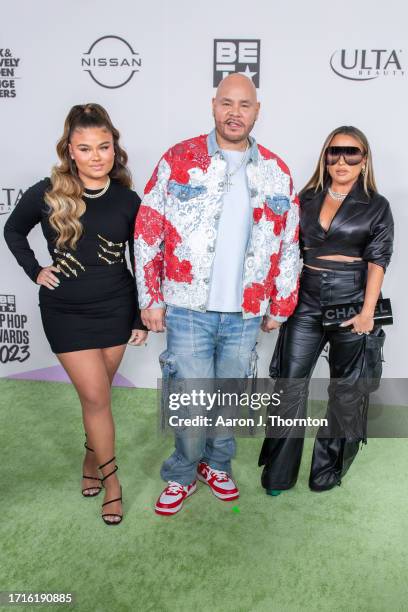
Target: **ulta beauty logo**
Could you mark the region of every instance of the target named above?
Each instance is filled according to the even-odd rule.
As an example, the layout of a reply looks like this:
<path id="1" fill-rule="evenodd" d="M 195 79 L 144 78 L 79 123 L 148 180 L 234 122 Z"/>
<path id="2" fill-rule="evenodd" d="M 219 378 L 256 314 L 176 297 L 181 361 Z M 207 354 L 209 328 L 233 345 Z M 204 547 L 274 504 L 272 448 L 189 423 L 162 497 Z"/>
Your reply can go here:
<path id="1" fill-rule="evenodd" d="M 330 59 L 330 67 L 336 75 L 342 78 L 355 81 L 366 81 L 376 79 L 380 77 L 404 76 L 405 73 L 401 61 L 402 50 L 388 49 L 341 49 L 334 52 Z"/>

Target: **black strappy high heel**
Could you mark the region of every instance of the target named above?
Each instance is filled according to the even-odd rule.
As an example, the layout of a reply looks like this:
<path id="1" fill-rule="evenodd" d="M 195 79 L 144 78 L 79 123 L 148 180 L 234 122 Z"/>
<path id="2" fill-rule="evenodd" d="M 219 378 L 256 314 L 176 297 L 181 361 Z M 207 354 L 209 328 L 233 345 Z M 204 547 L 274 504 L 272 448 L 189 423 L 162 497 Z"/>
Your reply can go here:
<path id="1" fill-rule="evenodd" d="M 123 514 L 111 513 L 102 514 L 102 518 L 106 525 L 111 526 L 120 524 L 123 518 Z M 114 469 L 108 474 L 101 479 L 102 486 L 105 486 L 104 481 L 118 471 L 118 467 L 119 466 L 115 465 Z M 102 506 L 103 507 L 114 502 L 118 501 L 122 502 L 122 487 L 120 487 L 120 497 L 103 503 Z M 114 457 L 102 465 L 97 469 L 101 470 L 105 467 L 110 463 L 114 462 L 116 458 Z M 112 516 L 119 517 L 119 521 L 111 521 L 105 517 Z"/>
<path id="2" fill-rule="evenodd" d="M 95 486 L 91 487 L 87 487 L 83 489 L 82 490 L 82 494 L 85 498 L 92 497 L 99 495 L 102 489 L 102 486 Z M 96 480 L 102 483 L 101 479 L 98 477 L 91 477 L 84 474 L 83 473 L 83 478 L 86 479 L 92 480 Z M 88 451 L 93 452 L 95 451 L 87 445 L 87 441 L 85 441 L 84 446 Z M 98 491 L 94 493 L 87 493 L 87 491 L 90 491 L 95 489 L 98 489 Z"/>

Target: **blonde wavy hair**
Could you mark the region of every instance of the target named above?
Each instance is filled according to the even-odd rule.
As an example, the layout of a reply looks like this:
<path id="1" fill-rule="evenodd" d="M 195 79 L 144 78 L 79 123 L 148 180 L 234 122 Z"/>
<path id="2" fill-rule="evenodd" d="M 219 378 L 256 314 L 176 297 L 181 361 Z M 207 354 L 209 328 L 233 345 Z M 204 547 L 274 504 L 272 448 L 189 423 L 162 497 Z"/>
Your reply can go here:
<path id="1" fill-rule="evenodd" d="M 328 185 L 330 185 L 331 180 L 326 163 L 326 152 L 333 138 L 339 134 L 351 136 L 357 140 L 362 148 L 363 152 L 366 157 L 365 169 L 365 173 L 362 179 L 364 190 L 368 196 L 370 191 L 377 194 L 377 189 L 374 174 L 371 149 L 367 138 L 363 132 L 354 126 L 341 126 L 332 131 L 328 136 L 325 141 L 322 148 L 316 168 L 312 176 L 301 191 L 301 193 L 313 188 L 315 192 L 322 190 Z"/>
<path id="2" fill-rule="evenodd" d="M 84 186 L 78 174 L 76 165 L 69 152 L 69 145 L 72 134 L 76 129 L 98 127 L 107 129 L 112 135 L 115 155 L 113 168 L 109 173 L 110 179 L 115 179 L 127 188 L 132 186 L 131 174 L 127 166 L 128 156 L 119 144 L 120 133 L 113 125 L 107 112 L 102 106 L 92 103 L 81 105 L 76 105 L 72 107 L 65 120 L 63 134 L 57 144 L 56 148 L 60 164 L 53 167 L 51 175 L 51 189 L 45 194 L 45 199 L 49 207 L 49 220 L 50 224 L 57 234 L 56 244 L 57 248 L 67 248 L 75 249 L 83 231 L 83 227 L 80 219 L 86 210 L 86 205 L 83 199 Z"/>

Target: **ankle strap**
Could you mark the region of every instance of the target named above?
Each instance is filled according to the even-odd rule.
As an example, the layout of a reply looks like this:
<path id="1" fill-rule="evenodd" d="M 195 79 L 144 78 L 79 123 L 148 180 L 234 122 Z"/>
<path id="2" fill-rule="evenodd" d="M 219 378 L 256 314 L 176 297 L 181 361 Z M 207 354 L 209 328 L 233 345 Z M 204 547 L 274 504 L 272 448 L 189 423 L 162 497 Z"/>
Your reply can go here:
<path id="1" fill-rule="evenodd" d="M 98 465 L 98 469 L 101 469 L 108 465 L 110 463 L 114 462 L 116 458 L 115 456 L 110 459 L 110 460 L 103 464 L 99 466 Z"/>
<path id="2" fill-rule="evenodd" d="M 119 466 L 115 465 L 113 470 L 108 474 L 101 479 L 102 484 L 107 478 L 108 478 L 114 474 L 118 469 L 118 467 Z M 116 457 L 114 457 L 102 465 L 98 466 L 100 470 L 105 467 L 109 464 L 115 461 Z"/>
<path id="3" fill-rule="evenodd" d="M 100 479 L 102 483 L 108 478 L 114 474 L 118 469 L 118 467 L 119 466 L 115 465 L 115 468 L 108 474 L 101 479 Z"/>

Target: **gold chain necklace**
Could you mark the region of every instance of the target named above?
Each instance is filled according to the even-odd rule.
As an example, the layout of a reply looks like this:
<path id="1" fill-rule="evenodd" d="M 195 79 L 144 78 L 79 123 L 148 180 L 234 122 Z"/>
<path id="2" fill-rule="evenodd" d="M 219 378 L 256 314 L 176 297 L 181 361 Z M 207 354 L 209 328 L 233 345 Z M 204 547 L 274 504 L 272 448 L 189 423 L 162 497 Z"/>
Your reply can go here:
<path id="1" fill-rule="evenodd" d="M 86 190 L 84 190 L 84 196 L 87 198 L 91 198 L 93 199 L 98 198 L 102 196 L 106 193 L 109 188 L 111 181 L 110 182 L 110 178 L 108 175 L 108 179 L 106 184 L 104 188 L 99 192 L 95 194 L 91 194 L 86 192 Z"/>

